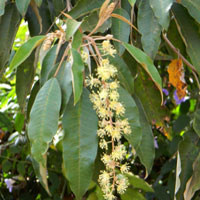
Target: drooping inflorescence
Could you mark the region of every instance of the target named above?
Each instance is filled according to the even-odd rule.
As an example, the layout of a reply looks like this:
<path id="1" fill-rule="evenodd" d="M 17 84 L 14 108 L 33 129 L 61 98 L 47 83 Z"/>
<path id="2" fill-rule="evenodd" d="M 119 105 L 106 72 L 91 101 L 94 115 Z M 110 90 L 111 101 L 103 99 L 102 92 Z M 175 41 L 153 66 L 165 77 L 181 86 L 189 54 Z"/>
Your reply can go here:
<path id="1" fill-rule="evenodd" d="M 127 177 L 123 174 L 129 173 L 129 166 L 124 161 L 125 157 L 127 153 L 126 147 L 121 143 L 121 139 L 124 134 L 130 134 L 131 130 L 128 119 L 124 118 L 125 109 L 123 105 L 119 100 L 120 95 L 118 94 L 119 83 L 117 79 L 117 74 L 118 72 L 116 67 L 109 63 L 109 59 L 100 59 L 99 61 L 100 65 L 97 67 L 96 76 L 89 75 L 86 80 L 86 84 L 90 87 L 91 90 L 90 99 L 97 114 L 99 118 L 99 128 L 97 133 L 99 137 L 99 144 L 100 148 L 104 150 L 104 152 L 101 159 L 105 166 L 105 170 L 101 171 L 99 178 L 99 183 L 104 194 L 104 198 L 108 200 L 112 200 L 116 198 L 115 193 L 123 194 L 128 186 L 129 185 Z M 107 40 L 102 43 L 102 49 L 103 54 L 114 56 L 116 51 L 113 47 L 108 40 Z"/>

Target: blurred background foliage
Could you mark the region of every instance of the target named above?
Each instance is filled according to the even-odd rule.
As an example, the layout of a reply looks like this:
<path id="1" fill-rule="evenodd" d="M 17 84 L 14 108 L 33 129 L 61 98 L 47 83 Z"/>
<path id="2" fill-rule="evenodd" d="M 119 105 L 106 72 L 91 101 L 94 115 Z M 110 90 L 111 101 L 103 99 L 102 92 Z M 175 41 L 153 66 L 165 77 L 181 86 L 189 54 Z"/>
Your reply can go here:
<path id="1" fill-rule="evenodd" d="M 133 199 L 164 200 L 177 199 L 196 200 L 200 199 L 200 185 L 199 160 L 200 146 L 199 142 L 200 132 L 199 90 L 200 60 L 200 0 L 182 0 L 178 1 L 166 0 L 137 0 L 121 0 L 119 9 L 114 12 L 130 20 L 138 28 L 139 32 L 132 28 L 128 34 L 129 26 L 115 18 L 107 20 L 96 34 L 102 35 L 113 34 L 115 38 L 133 44 L 144 51 L 153 61 L 162 79 L 164 100 L 162 107 L 160 94 L 152 79 L 123 46 L 114 43 L 119 59 L 112 62 L 118 64 L 124 69 L 125 77 L 134 79 L 133 88 L 129 81 L 128 85 L 129 89 L 126 88 L 135 100 L 139 110 L 143 110 L 144 115 L 143 126 L 147 133 L 143 135 L 137 155 L 130 149 L 127 159 L 131 164 L 131 171 L 140 177 L 132 177 L 131 186 L 119 199 L 126 200 Z M 35 174 L 30 153 L 30 145 L 27 136 L 27 126 L 30 110 L 36 95 L 40 87 L 38 80 L 40 80 L 41 62 L 31 71 L 29 70 L 36 58 L 34 53 L 21 65 L 15 70 L 10 70 L 9 65 L 16 51 L 31 37 L 53 31 L 63 24 L 63 16 L 59 12 L 64 11 L 79 21 L 83 20 L 82 29 L 86 32 L 92 31 L 98 20 L 98 11 L 104 0 L 36 0 L 31 0 L 32 3 L 37 4 L 37 12 L 26 0 L 20 1 L 0 0 L 0 72 L 1 76 L 0 89 L 0 200 L 26 199 L 43 200 L 51 199 L 58 200 L 75 198 L 70 188 L 69 182 L 64 177 L 62 171 L 62 151 L 59 137 L 54 139 L 48 152 L 48 180 L 52 198 L 48 195 L 39 182 L 38 178 Z M 183 57 L 187 60 L 183 64 L 185 83 L 187 87 L 187 93 L 181 100 L 177 96 L 177 90 L 169 81 L 169 75 L 166 69 L 173 59 L 179 59 Z M 96 182 L 98 171 L 101 167 L 101 163 L 96 159 L 94 176 L 89 188 L 83 199 L 92 200 L 103 199 L 99 186 Z M 128 142 L 124 139 L 123 143 L 129 148 Z M 62 127 L 59 132 L 62 138 Z M 173 44 L 172 48 L 167 39 Z M 42 32 L 39 31 L 42 24 Z M 145 180 L 147 182 L 139 182 Z"/>

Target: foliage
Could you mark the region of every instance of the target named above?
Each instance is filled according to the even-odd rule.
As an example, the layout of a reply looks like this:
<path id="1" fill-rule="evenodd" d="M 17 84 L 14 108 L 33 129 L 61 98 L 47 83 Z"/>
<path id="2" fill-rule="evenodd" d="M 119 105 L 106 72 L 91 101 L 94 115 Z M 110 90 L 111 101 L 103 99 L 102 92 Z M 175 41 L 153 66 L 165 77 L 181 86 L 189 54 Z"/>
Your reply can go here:
<path id="1" fill-rule="evenodd" d="M 200 85 L 199 81 L 200 71 L 200 4 L 199 0 L 85 0 L 0 0 L 0 7 L 0 169 L 0 199 L 6 200 L 19 199 L 52 200 L 74 199 L 97 200 L 106 199 L 111 200 L 115 198 L 125 200 L 133 199 L 162 200 L 176 199 L 181 200 L 198 200 L 200 196 L 200 145 L 199 141 L 200 133 L 200 110 L 199 106 L 200 96 Z"/>

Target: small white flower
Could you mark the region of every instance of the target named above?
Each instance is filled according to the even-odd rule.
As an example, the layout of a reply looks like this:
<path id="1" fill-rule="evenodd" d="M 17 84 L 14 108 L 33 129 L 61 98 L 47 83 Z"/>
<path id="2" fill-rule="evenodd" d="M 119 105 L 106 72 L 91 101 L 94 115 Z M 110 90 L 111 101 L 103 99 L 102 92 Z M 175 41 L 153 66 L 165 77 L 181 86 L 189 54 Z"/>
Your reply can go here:
<path id="1" fill-rule="evenodd" d="M 8 189 L 11 194 L 13 187 L 13 184 L 16 182 L 12 179 L 5 179 L 4 182 L 5 182 Z"/>

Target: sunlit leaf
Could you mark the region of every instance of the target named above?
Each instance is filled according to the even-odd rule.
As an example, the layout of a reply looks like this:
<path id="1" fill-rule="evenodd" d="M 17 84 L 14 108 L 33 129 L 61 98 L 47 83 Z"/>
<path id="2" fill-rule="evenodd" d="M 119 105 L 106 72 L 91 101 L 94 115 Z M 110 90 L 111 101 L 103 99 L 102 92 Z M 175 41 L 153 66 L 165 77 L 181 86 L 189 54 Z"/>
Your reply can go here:
<path id="1" fill-rule="evenodd" d="M 24 44 L 21 46 L 15 55 L 10 64 L 10 70 L 12 70 L 16 68 L 22 63 L 24 62 L 22 61 L 25 61 L 27 57 L 29 57 L 32 52 L 45 38 L 45 36 L 36 36 L 30 39 Z"/>

